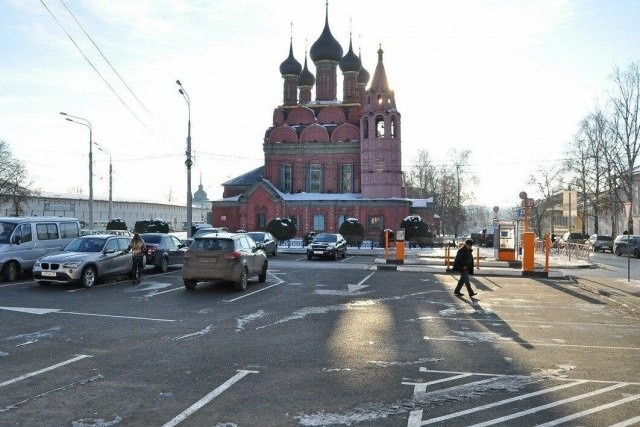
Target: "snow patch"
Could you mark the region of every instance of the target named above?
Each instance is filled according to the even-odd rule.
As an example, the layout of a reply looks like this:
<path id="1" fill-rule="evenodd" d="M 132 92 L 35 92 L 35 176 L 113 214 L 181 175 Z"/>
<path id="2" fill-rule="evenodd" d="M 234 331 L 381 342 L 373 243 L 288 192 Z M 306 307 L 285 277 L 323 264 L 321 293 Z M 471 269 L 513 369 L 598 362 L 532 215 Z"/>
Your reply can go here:
<path id="1" fill-rule="evenodd" d="M 419 360 L 413 361 L 402 362 L 396 361 L 368 361 L 367 363 L 373 364 L 380 367 L 399 366 L 404 366 L 431 362 L 435 362 L 443 360 L 439 358 L 420 358 Z"/>
<path id="2" fill-rule="evenodd" d="M 59 326 L 55 326 L 46 330 L 25 334 L 8 337 L 3 340 L 21 340 L 25 339 L 27 340 L 36 341 L 43 338 L 52 338 L 56 333 L 60 332 L 62 328 Z"/>
<path id="3" fill-rule="evenodd" d="M 72 421 L 72 427 L 105 427 L 112 426 L 118 424 L 122 421 L 122 417 L 117 416 L 111 421 L 107 421 L 101 418 L 84 418 L 77 421 Z"/>
<path id="4" fill-rule="evenodd" d="M 264 316 L 266 311 L 262 310 L 258 311 L 236 319 L 236 332 L 243 330 L 245 325 L 250 322 L 260 318 Z"/>
<path id="5" fill-rule="evenodd" d="M 178 340 L 195 337 L 200 336 L 207 334 L 213 330 L 213 325 L 210 325 L 200 331 L 189 334 L 174 338 L 174 340 Z"/>

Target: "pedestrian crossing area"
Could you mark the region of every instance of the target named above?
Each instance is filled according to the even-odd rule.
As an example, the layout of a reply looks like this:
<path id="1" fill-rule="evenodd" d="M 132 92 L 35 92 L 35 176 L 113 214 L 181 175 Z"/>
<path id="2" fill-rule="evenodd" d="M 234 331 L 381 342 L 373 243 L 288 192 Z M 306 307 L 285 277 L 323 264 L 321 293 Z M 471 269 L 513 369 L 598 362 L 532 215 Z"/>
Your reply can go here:
<path id="1" fill-rule="evenodd" d="M 528 375 L 509 375 L 431 370 L 420 367 L 420 374 L 425 381 L 401 383 L 413 387 L 414 410 L 410 412 L 407 427 L 415 427 L 431 425 L 459 425 L 481 427 L 499 424 L 506 425 L 526 425 L 545 426 L 568 425 L 586 425 L 620 427 L 640 424 L 640 383 L 628 382 L 598 381 L 582 379 L 570 379 L 551 371 Z"/>

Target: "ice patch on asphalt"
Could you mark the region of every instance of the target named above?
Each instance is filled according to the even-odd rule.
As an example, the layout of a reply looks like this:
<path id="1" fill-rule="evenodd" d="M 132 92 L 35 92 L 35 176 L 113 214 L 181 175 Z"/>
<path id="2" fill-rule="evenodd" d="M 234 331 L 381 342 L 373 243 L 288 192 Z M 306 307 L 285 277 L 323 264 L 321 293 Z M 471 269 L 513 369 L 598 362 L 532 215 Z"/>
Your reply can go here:
<path id="1" fill-rule="evenodd" d="M 118 424 L 122 421 L 122 417 L 117 416 L 111 421 L 107 421 L 101 418 L 84 418 L 77 421 L 72 421 L 72 427 L 107 427 L 112 426 Z"/>
<path id="2" fill-rule="evenodd" d="M 444 359 L 436 358 L 420 358 L 419 360 L 413 361 L 402 362 L 398 361 L 368 361 L 367 363 L 376 365 L 380 367 L 399 366 L 404 366 L 418 364 L 433 362 L 441 361 Z"/>
<path id="3" fill-rule="evenodd" d="M 156 291 L 167 288 L 173 286 L 171 283 L 157 282 L 148 282 L 146 281 L 132 288 L 125 289 L 124 293 L 135 293 L 152 291 Z"/>
<path id="4" fill-rule="evenodd" d="M 189 338 L 198 337 L 207 334 L 213 330 L 213 325 L 208 326 L 202 330 L 189 334 L 174 338 L 174 340 L 179 340 Z"/>
<path id="5" fill-rule="evenodd" d="M 43 338 L 52 338 L 56 334 L 61 331 L 62 328 L 59 326 L 55 326 L 46 330 L 25 334 L 18 335 L 5 338 L 3 340 L 21 340 L 36 341 Z"/>
<path id="6" fill-rule="evenodd" d="M 245 325 L 250 322 L 260 318 L 264 316 L 266 314 L 264 310 L 260 310 L 258 311 L 236 319 L 236 332 L 243 330 Z"/>
<path id="7" fill-rule="evenodd" d="M 0 357 L 4 357 L 9 355 L 9 353 L 4 352 L 0 351 Z"/>

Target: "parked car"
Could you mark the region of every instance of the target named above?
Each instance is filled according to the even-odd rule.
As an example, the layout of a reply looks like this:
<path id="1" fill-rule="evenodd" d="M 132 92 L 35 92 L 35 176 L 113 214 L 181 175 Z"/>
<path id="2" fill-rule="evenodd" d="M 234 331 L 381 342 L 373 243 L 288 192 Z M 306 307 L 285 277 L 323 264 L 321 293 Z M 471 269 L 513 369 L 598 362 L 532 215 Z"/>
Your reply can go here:
<path id="1" fill-rule="evenodd" d="M 133 237 L 133 233 L 127 230 L 119 230 L 114 229 L 110 230 L 107 230 L 103 233 L 106 234 L 122 236 L 125 236 L 130 238 Z"/>
<path id="2" fill-rule="evenodd" d="M 169 266 L 183 263 L 183 256 L 186 250 L 185 245 L 175 236 L 163 233 L 144 233 L 139 236 L 145 241 L 146 251 L 146 264 L 155 266 L 156 270 L 163 272 L 167 271 Z"/>
<path id="3" fill-rule="evenodd" d="M 195 232 L 193 233 L 191 237 L 187 239 L 186 245 L 189 246 L 193 242 L 194 238 L 210 233 L 227 233 L 228 231 L 227 227 L 214 227 L 209 224 L 204 224 L 197 227 Z"/>
<path id="4" fill-rule="evenodd" d="M 182 275 L 184 286 L 190 290 L 195 289 L 198 281 L 232 281 L 237 291 L 244 291 L 247 287 L 249 277 L 258 276 L 258 282 L 265 282 L 268 269 L 267 253 L 254 242 L 246 233 L 209 233 L 195 238 L 184 256 Z"/>
<path id="5" fill-rule="evenodd" d="M 80 235 L 80 222 L 77 218 L 54 217 L 5 217 L 0 219 L 0 274 L 5 282 L 16 281 L 23 271 L 31 270 L 36 260 L 43 256 L 60 251 L 69 243 Z"/>
<path id="6" fill-rule="evenodd" d="M 559 239 L 558 243 L 560 247 L 564 247 L 568 244 L 584 244 L 589 238 L 589 236 L 578 232 L 567 232 Z"/>
<path id="7" fill-rule="evenodd" d="M 36 260 L 32 270 L 34 279 L 43 285 L 53 282 L 69 283 L 74 282 L 80 282 L 83 286 L 88 288 L 93 286 L 100 280 L 107 277 L 130 276 L 132 269 L 132 255 L 126 251 L 131 240 L 127 237 L 102 234 L 100 235 L 90 235 L 79 237 L 71 241 L 61 252 L 43 257 Z"/>
<path id="8" fill-rule="evenodd" d="M 270 254 L 274 256 L 277 255 L 277 250 L 278 248 L 277 241 L 271 233 L 267 232 L 263 232 L 257 231 L 259 232 L 248 232 L 248 235 L 258 244 L 262 244 L 263 248 L 267 254 Z"/>
<path id="9" fill-rule="evenodd" d="M 640 259 L 640 235 L 620 235 L 614 240 L 613 247 L 613 251 L 616 255 L 620 256 L 624 254 L 629 254 L 634 256 Z"/>
<path id="10" fill-rule="evenodd" d="M 321 233 L 316 235 L 307 247 L 307 259 L 311 260 L 314 257 L 330 257 L 337 261 L 339 256 L 346 257 L 347 247 L 346 241 L 341 234 Z"/>
<path id="11" fill-rule="evenodd" d="M 592 250 L 595 252 L 601 251 L 602 252 L 608 251 L 613 252 L 613 238 L 610 236 L 593 234 L 588 240 L 588 242 L 591 246 Z"/>

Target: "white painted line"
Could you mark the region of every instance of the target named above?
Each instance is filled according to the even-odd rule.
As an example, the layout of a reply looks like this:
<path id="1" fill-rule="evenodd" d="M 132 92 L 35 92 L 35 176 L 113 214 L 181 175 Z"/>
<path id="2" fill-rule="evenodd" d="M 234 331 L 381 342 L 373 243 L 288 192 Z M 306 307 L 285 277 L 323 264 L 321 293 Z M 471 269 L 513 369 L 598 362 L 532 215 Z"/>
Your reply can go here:
<path id="1" fill-rule="evenodd" d="M 177 320 L 170 319 L 148 318 L 144 317 L 128 316 L 115 315 L 97 314 L 89 313 L 73 312 L 59 311 L 58 314 L 65 314 L 78 315 L 89 316 L 102 317 L 117 318 L 137 320 L 145 320 L 163 322 L 174 322 Z"/>
<path id="2" fill-rule="evenodd" d="M 239 370 L 237 374 L 194 404 L 170 421 L 163 425 L 163 427 L 171 427 L 175 426 L 197 411 L 216 397 L 225 391 L 231 386 L 250 373 L 257 373 L 260 371 Z"/>
<path id="3" fill-rule="evenodd" d="M 614 424 L 608 427 L 625 427 L 630 426 L 639 422 L 640 422 L 640 416 L 637 416 L 630 419 L 623 421 L 619 423 Z"/>
<path id="4" fill-rule="evenodd" d="M 27 281 L 25 282 L 17 282 L 0 285 L 0 288 L 15 286 L 21 285 L 24 284 L 35 283 L 35 281 Z"/>
<path id="5" fill-rule="evenodd" d="M 131 279 L 124 279 L 120 280 L 110 281 L 106 283 L 101 283 L 100 286 L 101 288 L 110 285 L 115 285 L 120 284 L 131 281 Z M 150 278 L 167 275 L 177 272 L 177 271 L 168 271 L 163 273 L 159 273 L 151 275 L 146 275 L 142 277 L 143 282 L 145 278 Z M 72 292 L 87 291 L 93 288 L 86 288 L 82 287 L 75 289 L 68 290 L 65 292 L 74 293 Z"/>
<path id="6" fill-rule="evenodd" d="M 422 418 L 423 410 L 415 410 L 410 412 L 410 415 L 408 420 L 407 427 L 420 427 Z"/>
<path id="7" fill-rule="evenodd" d="M 367 276 L 358 283 L 359 284 L 353 285 L 347 285 L 348 287 L 348 292 L 352 292 L 360 290 L 369 286 L 370 285 L 363 285 L 364 282 L 368 280 L 371 276 L 375 274 L 375 270 Z"/>
<path id="8" fill-rule="evenodd" d="M 43 369 L 26 374 L 20 376 L 10 380 L 0 383 L 0 388 L 23 380 L 58 368 L 66 365 L 83 359 L 93 357 L 88 355 L 80 355 L 68 360 L 48 367 Z"/>
<path id="9" fill-rule="evenodd" d="M 629 385 L 628 383 L 620 383 L 597 390 L 561 400 L 526 410 L 518 412 L 481 423 L 473 425 L 469 427 L 483 427 L 500 423 L 524 416 L 561 405 L 597 395 L 619 388 Z"/>
<path id="10" fill-rule="evenodd" d="M 636 394 L 607 404 L 605 404 L 586 410 L 551 421 L 544 424 L 539 425 L 538 427 L 546 427 L 555 426 L 564 422 L 579 418 L 590 414 L 604 410 L 635 400 L 640 399 L 640 394 Z"/>
<path id="11" fill-rule="evenodd" d="M 307 260 L 307 259 L 306 257 L 302 257 L 304 258 L 295 259 L 295 261 L 300 261 Z"/>
<path id="12" fill-rule="evenodd" d="M 465 318 L 441 316 L 437 317 L 433 316 L 427 316 L 425 317 L 419 317 L 418 320 L 424 320 L 445 319 L 448 321 L 460 321 L 486 323 L 521 323 L 544 324 L 558 325 L 583 326 L 590 326 L 608 328 L 613 327 L 640 328 L 640 324 L 636 325 L 630 324 L 618 324 L 596 323 L 566 322 L 529 320 L 507 319 L 479 319 Z"/>
<path id="13" fill-rule="evenodd" d="M 179 287 L 170 289 L 168 290 L 157 292 L 151 294 L 147 294 L 142 297 L 146 298 L 150 298 L 159 295 L 179 290 L 184 289 L 184 285 L 183 287 Z"/>
<path id="14" fill-rule="evenodd" d="M 274 277 L 280 281 L 274 284 L 246 294 L 230 300 L 223 300 L 226 302 L 234 302 L 241 299 L 251 296 L 255 294 L 266 290 L 284 283 L 284 280 L 283 280 L 276 276 L 271 273 L 268 274 L 270 274 Z"/>
<path id="15" fill-rule="evenodd" d="M 449 415 L 442 416 L 422 421 L 420 425 L 427 425 L 432 424 L 476 412 L 514 402 L 523 400 L 527 398 L 563 389 L 583 384 L 589 382 L 585 380 L 581 380 L 537 391 L 492 403 L 454 413 Z"/>
<path id="16" fill-rule="evenodd" d="M 430 373 L 460 374 L 469 374 L 477 376 L 507 377 L 521 377 L 524 375 L 514 375 L 498 374 L 488 373 L 466 372 L 455 371 L 435 370 L 431 370 L 424 367 L 420 367 L 419 372 Z M 618 384 L 622 382 L 618 381 L 593 380 L 585 379 L 578 379 L 558 377 L 553 377 L 553 380 L 560 381 L 584 381 L 589 383 L 608 384 Z M 626 384 L 633 385 L 640 385 L 640 383 L 626 382 Z"/>
<path id="17" fill-rule="evenodd" d="M 450 377 L 440 379 L 428 382 L 421 383 L 403 382 L 400 384 L 405 385 L 414 385 L 414 396 L 420 393 L 425 393 L 428 385 L 432 385 L 440 383 L 454 380 L 471 376 L 473 374 L 467 373 L 469 374 L 462 374 Z"/>
<path id="18" fill-rule="evenodd" d="M 350 259 L 354 258 L 354 256 L 348 256 L 350 257 L 346 257 L 340 261 L 338 262 L 344 262 Z"/>
<path id="19" fill-rule="evenodd" d="M 457 337 L 445 338 L 424 337 L 425 340 L 447 342 L 466 343 L 481 344 L 479 343 L 494 344 L 514 344 L 519 345 L 528 344 L 532 346 L 552 347 L 575 348 L 602 349 L 621 350 L 640 351 L 640 347 L 630 347 L 608 346 L 579 345 L 573 344 L 547 343 L 542 343 L 533 341 L 529 342 L 520 341 L 516 341 L 510 338 L 507 341 L 506 339 L 493 341 L 484 341 L 462 340 Z"/>
<path id="20" fill-rule="evenodd" d="M 13 311 L 32 314 L 37 314 L 39 315 L 53 313 L 62 311 L 59 309 L 36 308 L 26 307 L 0 307 L 0 310 L 4 310 Z"/>

